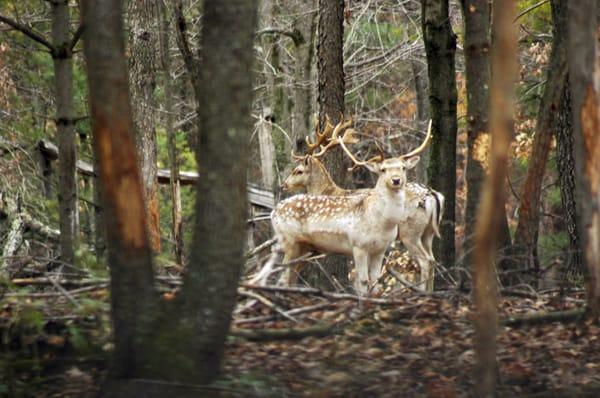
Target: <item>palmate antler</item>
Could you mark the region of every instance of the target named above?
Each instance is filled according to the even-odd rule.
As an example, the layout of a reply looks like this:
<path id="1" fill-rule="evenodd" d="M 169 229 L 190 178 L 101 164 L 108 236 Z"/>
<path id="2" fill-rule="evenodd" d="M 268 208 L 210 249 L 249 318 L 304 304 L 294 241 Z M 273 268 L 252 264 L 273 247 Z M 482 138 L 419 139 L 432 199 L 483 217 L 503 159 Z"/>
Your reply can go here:
<path id="1" fill-rule="evenodd" d="M 304 160 L 308 156 L 321 157 L 331 148 L 338 145 L 339 134 L 344 130 L 344 134 L 340 139 L 351 145 L 359 141 L 355 136 L 355 130 L 347 128 L 353 124 L 353 119 L 344 120 L 342 115 L 341 120 L 337 125 L 333 126 L 328 116 L 326 116 L 325 129 L 321 132 L 318 131 L 318 122 L 315 128 L 315 141 L 311 142 L 307 136 L 306 138 L 306 142 L 308 149 L 306 154 L 301 156 L 295 154 L 292 150 L 292 158 L 299 160 Z M 317 153 L 314 152 L 318 149 Z"/>

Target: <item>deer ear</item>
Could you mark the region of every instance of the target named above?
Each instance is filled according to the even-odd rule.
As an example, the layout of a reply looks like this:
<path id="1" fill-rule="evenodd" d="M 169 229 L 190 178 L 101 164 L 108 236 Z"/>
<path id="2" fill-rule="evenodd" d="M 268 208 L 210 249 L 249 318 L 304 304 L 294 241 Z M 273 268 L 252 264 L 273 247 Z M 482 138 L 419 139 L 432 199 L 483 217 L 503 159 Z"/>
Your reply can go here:
<path id="1" fill-rule="evenodd" d="M 365 163 L 364 166 L 370 171 L 377 174 L 380 174 L 381 170 L 380 169 L 380 163 Z"/>
<path id="2" fill-rule="evenodd" d="M 405 165 L 406 169 L 410 169 L 414 168 L 417 164 L 419 162 L 420 158 L 419 156 L 414 156 L 405 160 Z"/>

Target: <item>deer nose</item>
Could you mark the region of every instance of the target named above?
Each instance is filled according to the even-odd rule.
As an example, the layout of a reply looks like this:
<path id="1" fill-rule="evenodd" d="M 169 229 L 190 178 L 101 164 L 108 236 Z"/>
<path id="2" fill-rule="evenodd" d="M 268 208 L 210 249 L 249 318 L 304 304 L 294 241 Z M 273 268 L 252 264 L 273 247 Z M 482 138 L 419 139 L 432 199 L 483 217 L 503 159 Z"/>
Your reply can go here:
<path id="1" fill-rule="evenodd" d="M 287 183 L 283 183 L 281 186 L 281 189 L 284 191 L 288 191 L 288 187 L 289 188 Z"/>
<path id="2" fill-rule="evenodd" d="M 400 185 L 401 179 L 399 178 L 392 178 L 392 183 L 395 187 L 396 186 Z"/>

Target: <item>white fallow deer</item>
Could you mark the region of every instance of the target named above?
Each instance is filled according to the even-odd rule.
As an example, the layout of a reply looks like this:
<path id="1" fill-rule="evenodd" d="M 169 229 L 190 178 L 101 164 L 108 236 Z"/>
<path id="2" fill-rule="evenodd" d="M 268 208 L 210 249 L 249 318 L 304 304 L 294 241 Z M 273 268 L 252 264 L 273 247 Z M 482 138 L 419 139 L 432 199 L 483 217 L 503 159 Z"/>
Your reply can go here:
<path id="1" fill-rule="evenodd" d="M 277 243 L 275 250 L 284 253 L 284 264 L 312 251 L 347 255 L 353 257 L 357 272 L 356 289 L 361 295 L 367 293 L 370 285 L 379 279 L 385 250 L 397 236 L 399 224 L 406 221 L 407 216 L 404 210 L 406 201 L 406 170 L 414 167 L 419 159 L 418 155 L 427 145 L 431 138 L 430 133 L 420 147 L 406 155 L 381 161 L 362 164 L 379 175 L 375 188 L 344 196 L 308 195 L 297 195 L 280 202 L 271 214 L 272 223 Z M 259 280 L 270 274 L 273 263 L 269 261 L 254 280 Z M 333 135 L 330 142 L 336 141 L 351 156 L 344 143 L 344 139 Z M 297 274 L 289 268 L 286 271 L 289 283 L 294 283 Z"/>
<path id="2" fill-rule="evenodd" d="M 398 240 L 402 241 L 409 253 L 417 262 L 420 268 L 420 287 L 428 291 L 433 291 L 435 257 L 433 256 L 432 244 L 434 236 L 440 237 L 439 230 L 439 224 L 442 216 L 444 201 L 444 196 L 439 192 L 414 182 L 407 182 L 405 189 L 406 195 L 405 203 L 406 221 L 398 225 Z M 318 159 L 326 152 L 326 147 L 322 147 L 318 153 L 314 153 L 314 148 L 309 144 L 309 154 L 302 156 L 292 155 L 295 159 L 300 161 L 282 185 L 282 190 L 294 192 L 303 190 L 310 195 L 324 195 L 345 196 L 360 193 L 365 190 L 348 190 L 337 186 L 324 166 Z"/>

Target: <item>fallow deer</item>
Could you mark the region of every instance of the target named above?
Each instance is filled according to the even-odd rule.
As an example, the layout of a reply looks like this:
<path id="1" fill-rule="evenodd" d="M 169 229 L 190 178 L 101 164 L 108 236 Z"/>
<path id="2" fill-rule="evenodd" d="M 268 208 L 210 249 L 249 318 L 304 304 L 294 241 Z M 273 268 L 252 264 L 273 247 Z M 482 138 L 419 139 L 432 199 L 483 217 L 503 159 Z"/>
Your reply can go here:
<path id="1" fill-rule="evenodd" d="M 271 217 L 277 243 L 276 250 L 284 253 L 284 262 L 288 262 L 306 253 L 315 251 L 353 256 L 357 272 L 356 290 L 362 294 L 367 292 L 371 282 L 376 282 L 380 275 L 384 253 L 389 244 L 396 239 L 399 224 L 406 221 L 405 205 L 406 201 L 406 170 L 414 167 L 419 159 L 418 155 L 430 141 L 430 132 L 420 147 L 406 155 L 381 161 L 361 164 L 380 175 L 374 188 L 343 196 L 328 196 L 298 195 L 280 202 L 272 213 Z M 269 262 L 254 280 L 259 280 L 269 273 L 273 262 Z M 329 144 L 337 143 L 347 152 L 343 139 L 333 134 Z M 286 271 L 288 283 L 293 284 L 297 274 L 289 267 Z"/>
<path id="2" fill-rule="evenodd" d="M 440 237 L 439 230 L 439 225 L 443 210 L 444 196 L 440 193 L 415 182 L 407 182 L 405 190 L 406 194 L 406 201 L 405 205 L 407 217 L 406 221 L 398 225 L 398 240 L 402 241 L 409 253 L 417 262 L 421 270 L 421 276 L 422 287 L 429 291 L 433 291 L 433 270 L 432 265 L 435 261 L 432 248 L 432 244 L 434 236 Z M 326 152 L 324 150 L 316 154 L 309 145 L 309 154 L 302 156 L 293 155 L 301 163 L 295 167 L 290 175 L 281 186 L 283 190 L 292 192 L 304 190 L 311 195 L 326 195 L 343 196 L 357 194 L 365 190 L 348 190 L 337 186 L 322 163 L 317 159 Z"/>

